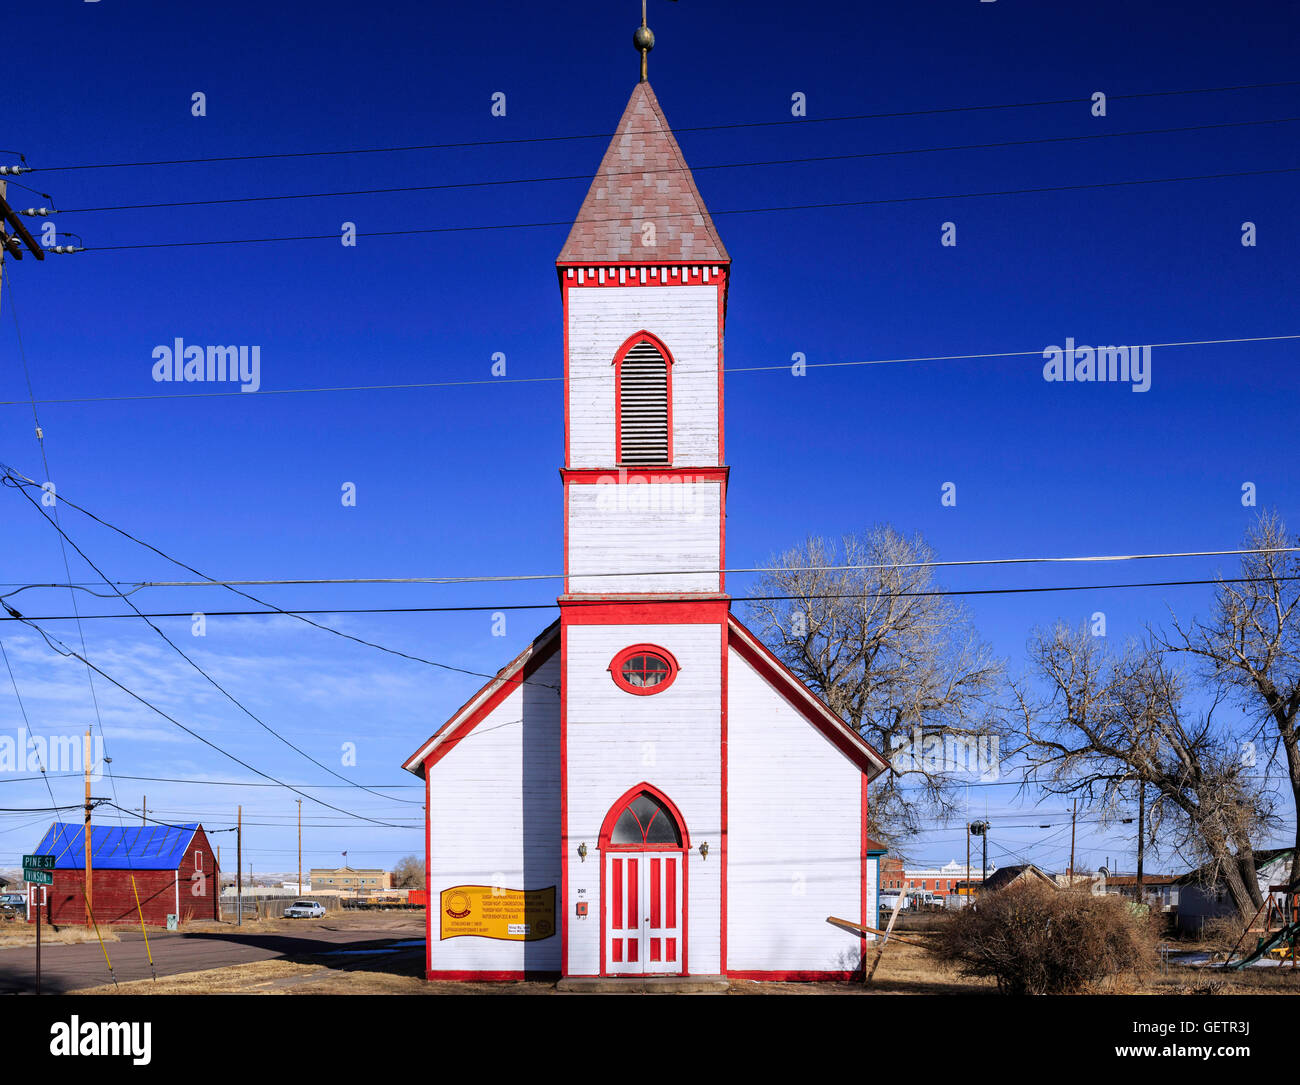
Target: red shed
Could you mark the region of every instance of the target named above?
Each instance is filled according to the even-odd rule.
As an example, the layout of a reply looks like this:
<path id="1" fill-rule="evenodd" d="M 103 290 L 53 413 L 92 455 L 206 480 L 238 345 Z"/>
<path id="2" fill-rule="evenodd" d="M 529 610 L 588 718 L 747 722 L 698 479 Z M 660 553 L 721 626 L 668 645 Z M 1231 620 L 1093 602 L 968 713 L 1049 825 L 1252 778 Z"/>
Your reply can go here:
<path id="1" fill-rule="evenodd" d="M 219 918 L 219 879 L 215 855 L 200 824 L 129 827 L 91 826 L 92 889 L 91 900 L 93 917 L 98 924 L 139 923 L 141 913 L 146 924 L 165 926 L 169 913 L 181 920 Z M 86 923 L 84 826 L 56 821 L 47 832 L 34 853 L 56 855 L 52 886 L 27 885 L 28 921 L 35 922 L 37 906 L 42 909 L 42 919 L 55 924 L 82 924 Z"/>

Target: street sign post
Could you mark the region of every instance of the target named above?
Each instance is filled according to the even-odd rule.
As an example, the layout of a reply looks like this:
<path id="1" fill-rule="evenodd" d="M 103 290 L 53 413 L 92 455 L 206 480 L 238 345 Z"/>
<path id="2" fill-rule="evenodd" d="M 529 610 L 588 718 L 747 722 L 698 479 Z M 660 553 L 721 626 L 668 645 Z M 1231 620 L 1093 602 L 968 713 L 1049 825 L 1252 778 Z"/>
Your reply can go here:
<path id="1" fill-rule="evenodd" d="M 45 854 L 23 855 L 23 877 L 28 884 L 49 886 L 53 884 L 52 872 L 55 866 L 56 856 Z M 36 895 L 29 890 L 31 900 L 36 912 L 36 994 L 40 995 L 41 957 L 41 907 Z"/>

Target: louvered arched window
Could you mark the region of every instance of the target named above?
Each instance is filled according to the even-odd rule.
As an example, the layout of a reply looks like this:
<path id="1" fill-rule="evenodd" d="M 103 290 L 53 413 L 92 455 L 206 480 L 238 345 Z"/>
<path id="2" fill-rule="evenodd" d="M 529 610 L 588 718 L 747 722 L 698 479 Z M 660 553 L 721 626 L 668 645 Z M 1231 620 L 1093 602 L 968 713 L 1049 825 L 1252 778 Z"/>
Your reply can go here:
<path id="1" fill-rule="evenodd" d="M 630 338 L 614 357 L 617 464 L 629 466 L 668 465 L 671 461 L 671 356 L 662 342 L 650 333 L 642 331 Z"/>

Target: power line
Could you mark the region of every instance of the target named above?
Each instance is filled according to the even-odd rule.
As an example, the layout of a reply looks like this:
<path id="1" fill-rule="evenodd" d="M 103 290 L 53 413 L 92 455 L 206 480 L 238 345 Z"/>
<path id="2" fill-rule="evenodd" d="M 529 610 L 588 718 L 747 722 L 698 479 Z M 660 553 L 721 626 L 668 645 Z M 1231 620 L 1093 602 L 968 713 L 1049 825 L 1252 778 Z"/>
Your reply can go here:
<path id="1" fill-rule="evenodd" d="M 837 154 L 697 165 L 689 168 L 678 166 L 610 172 L 607 176 L 670 174 L 687 172 L 824 163 L 961 151 L 1033 146 L 1280 124 L 1299 122 L 1300 117 L 1287 117 L 1058 137 Z M 97 213 L 128 210 L 157 209 L 289 201 L 325 198 L 396 194 L 591 180 L 589 173 L 512 178 L 427 185 L 414 185 L 345 190 L 175 201 L 79 208 L 59 208 L 56 214 Z"/>
<path id="2" fill-rule="evenodd" d="M 79 164 L 33 167 L 33 171 L 53 172 L 77 170 L 162 166 L 190 164 L 389 153 L 481 147 L 522 145 L 612 138 L 617 132 L 594 133 L 454 142 L 432 144 L 200 157 L 180 159 Z M 1092 100 L 1090 96 L 983 105 L 939 107 L 926 109 L 837 116 L 728 123 L 674 128 L 676 133 L 827 124 L 856 121 L 940 115 L 967 112 L 983 112 L 1065 105 L 1091 104 Z M 1300 80 L 1108 95 L 1108 101 L 1134 100 L 1297 86 Z M 628 134 L 649 134 L 649 130 L 629 130 Z"/>
<path id="3" fill-rule="evenodd" d="M 246 715 L 296 753 L 336 778 L 355 786 L 340 773 L 316 759 L 277 730 L 269 725 L 231 693 L 185 652 L 131 602 L 127 595 L 119 592 L 120 598 L 157 633 L 160 638 L 217 690 Z M 49 517 L 39 503 L 34 500 L 23 486 L 15 486 L 17 490 L 56 531 L 64 542 L 71 546 L 88 565 L 108 583 L 107 577 L 79 546 L 67 534 L 57 522 Z M 13 476 L 6 475 L 5 482 Z M 413 800 L 396 800 L 406 802 Z"/>
<path id="4" fill-rule="evenodd" d="M 527 684 L 538 685 L 555 690 L 558 695 L 559 687 L 552 684 L 522 677 L 514 678 L 503 678 L 498 674 L 494 675 L 475 671 L 435 661 L 398 650 L 365 639 L 324 624 L 312 621 L 304 615 L 308 612 L 299 612 L 284 610 L 267 601 L 254 596 L 237 588 L 227 586 L 230 591 L 239 596 L 264 607 L 269 608 L 269 612 L 297 618 L 309 625 L 342 638 L 415 662 L 419 662 L 435 668 L 492 680 L 500 680 L 503 684 L 515 684 L 522 685 Z M 142 540 L 123 529 L 103 519 L 61 494 L 59 499 L 102 526 L 106 527 L 127 539 L 149 550 L 177 566 L 206 580 L 211 580 L 198 570 L 175 558 L 149 543 Z M 39 486 L 35 481 L 19 475 L 6 465 L 0 464 L 0 468 L 5 472 L 0 480 L 5 485 L 16 489 L 44 516 L 43 511 L 25 490 L 27 486 Z M 118 595 L 128 604 L 137 615 L 148 620 L 148 616 L 139 610 L 129 599 L 127 595 L 118 591 Z M 245 712 L 260 723 L 262 722 L 245 708 Z M 184 655 L 180 649 L 173 644 L 174 649 Z M 315 613 L 330 613 L 327 611 L 320 611 Z M 112 585 L 105 577 L 105 583 Z M 161 630 L 154 629 L 162 636 Z M 190 661 L 198 670 L 197 665 Z M 95 572 L 101 572 L 96 567 Z M 209 678 L 215 686 L 215 681 Z M 6 606 L 7 610 L 13 611 Z M 61 530 L 55 525 L 57 530 Z"/>
<path id="5" fill-rule="evenodd" d="M 286 828 L 290 825 L 267 822 L 244 820 L 241 824 L 263 827 Z M 303 822 L 303 828 L 332 829 L 339 829 L 339 825 L 332 823 L 311 823 Z M 237 827 L 233 826 L 226 828 L 211 828 L 204 826 L 205 833 L 235 832 Z M 408 831 L 421 828 L 423 821 L 419 824 L 403 825 L 388 825 L 382 826 L 400 829 Z M 175 823 L 157 819 L 147 816 L 146 820 L 164 826 L 174 827 Z M 106 803 L 134 817 L 137 812 L 119 806 L 114 802 L 110 802 Z M 193 812 L 189 813 L 177 812 L 178 816 L 193 817 L 202 822 L 202 815 Z"/>
<path id="6" fill-rule="evenodd" d="M 280 787 L 286 785 L 253 781 L 232 781 L 210 780 L 199 778 L 174 778 L 118 774 L 117 778 L 122 780 L 175 783 L 191 785 L 247 787 Z M 350 787 L 363 785 L 343 784 L 319 784 L 297 783 L 292 786 L 305 789 L 326 789 Z M 375 789 L 397 789 L 414 788 L 423 789 L 423 784 L 402 784 L 386 784 L 364 785 Z M 0 779 L 0 784 L 28 782 L 43 778 L 43 776 L 33 776 L 17 777 L 6 776 Z M 52 778 L 81 777 L 80 772 L 43 774 Z"/>
<path id="7" fill-rule="evenodd" d="M 272 389 L 259 388 L 255 393 L 239 390 L 59 398 L 34 401 L 40 404 L 59 404 L 219 398 L 251 398 L 257 396 L 343 392 L 412 390 L 489 385 L 509 385 L 565 382 L 564 376 L 542 376 L 523 378 L 494 378 L 447 381 Z M 1021 357 L 1043 357 L 1044 351 L 1040 349 L 1003 351 L 826 362 L 805 362 L 805 368 L 815 369 Z M 1166 342 L 1147 344 L 1151 349 L 1291 341 L 1300 340 L 1300 334 L 1277 335 Z M 723 373 L 790 371 L 790 364 L 723 367 Z M 0 406 L 28 405 L 26 401 L 0 401 Z M 602 377 L 583 378 L 570 376 L 569 381 L 584 379 L 607 379 Z"/>
<path id="8" fill-rule="evenodd" d="M 1104 563 L 1108 562 L 1282 553 L 1300 553 L 1300 547 L 1269 547 L 1214 550 L 1124 554 L 945 560 L 875 564 L 815 565 L 711 568 L 707 569 L 641 570 L 634 572 L 580 573 L 582 579 L 666 574 L 677 575 L 697 575 L 793 572 L 880 571 L 908 569 L 1028 564 Z M 452 585 L 550 580 L 563 579 L 571 573 L 529 574 L 379 578 L 338 578 L 240 579 L 181 581 L 113 581 L 114 587 L 130 587 L 132 592 L 147 588 L 202 587 L 228 587 L 232 585 L 313 586 L 328 585 Z M 15 587 L 16 591 L 0 593 L 0 598 L 7 599 L 32 588 L 56 588 L 68 586 L 91 591 L 85 584 L 19 584 L 12 582 L 0 587 Z M 115 597 L 90 591 L 101 598 Z"/>
<path id="9" fill-rule="evenodd" d="M 1274 583 L 1300 580 L 1300 575 L 1287 576 L 1195 579 L 1097 584 L 971 589 L 940 589 L 910 592 L 872 593 L 818 593 L 803 595 L 708 596 L 696 599 L 677 599 L 679 603 L 756 602 L 793 601 L 848 598 L 853 599 L 1005 595 L 1087 591 L 1134 588 L 1149 588 L 1250 583 Z M 466 613 L 490 611 L 518 611 L 559 609 L 560 603 L 539 604 L 496 604 L 464 606 L 293 609 L 251 611 L 201 611 L 206 617 L 246 616 L 291 616 L 330 614 L 377 614 Z M 131 613 L 81 615 L 83 620 L 135 618 L 192 618 L 196 611 L 146 613 L 135 611 Z M 35 617 L 9 615 L 0 617 L 0 621 L 43 621 L 72 620 L 73 615 L 47 615 Z M 565 602 L 565 607 L 608 606 L 608 599 L 571 599 Z"/>
<path id="10" fill-rule="evenodd" d="M 313 802 L 346 815 L 378 825 L 387 826 L 391 824 L 361 815 L 324 801 L 255 767 L 179 721 L 136 692 L 114 678 L 102 669 L 49 633 L 35 624 L 33 619 L 19 619 L 39 634 L 56 653 L 64 656 L 77 658 L 116 687 L 186 733 L 255 774 L 278 785 L 303 796 Z"/>
<path id="11" fill-rule="evenodd" d="M 724 209 L 711 212 L 712 217 L 806 210 L 821 210 L 890 205 L 905 203 L 1037 194 L 1287 174 L 1300 172 L 1300 167 L 1275 168 L 1169 177 L 1100 182 L 902 197 Z M 86 253 L 253 244 L 323 240 L 338 241 L 339 233 L 279 236 L 86 246 Z M 393 230 L 356 232 L 356 238 L 402 237 L 450 233 L 479 232 L 573 226 L 573 220 L 553 220 L 547 221 L 412 228 Z M 584 224 L 625 222 L 625 217 L 582 218 Z M 657 214 L 656 219 L 694 218 L 698 211 Z"/>
<path id="12" fill-rule="evenodd" d="M 86 675 L 103 755 L 106 765 L 113 794 L 117 797 L 116 784 L 112 774 L 111 759 L 107 755 L 107 742 L 91 666 L 86 658 L 88 651 L 75 591 L 68 588 L 83 659 L 86 663 Z M 12 282 L 10 282 L 10 307 L 13 317 L 16 337 L 30 401 L 36 438 L 47 479 L 52 477 L 37 408 L 34 390 L 13 298 Z M 90 877 L 90 861 L 93 849 L 90 820 L 92 809 L 87 775 L 87 792 L 82 807 L 84 811 L 83 848 L 87 861 L 87 884 L 83 887 L 87 917 L 93 922 L 90 902 L 94 884 Z M 71 578 L 66 540 L 59 528 L 61 557 L 69 583 Z M 88 763 L 84 766 L 88 774 L 91 754 L 89 726 L 83 756 Z M 65 841 L 60 857 L 72 847 L 72 834 L 64 834 Z M 53 522 L 57 530 L 59 511 L 55 506 Z M 54 801 L 52 788 L 47 778 L 46 784 Z M 128 854 L 127 860 L 129 869 L 132 863 Z"/>

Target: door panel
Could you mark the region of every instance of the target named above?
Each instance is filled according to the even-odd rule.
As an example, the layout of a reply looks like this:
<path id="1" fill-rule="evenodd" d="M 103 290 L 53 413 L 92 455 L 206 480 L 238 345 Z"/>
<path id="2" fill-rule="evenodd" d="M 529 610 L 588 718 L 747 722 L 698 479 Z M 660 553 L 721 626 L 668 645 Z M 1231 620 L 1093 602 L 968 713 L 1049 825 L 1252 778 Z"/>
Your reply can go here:
<path id="1" fill-rule="evenodd" d="M 611 973 L 677 973 L 683 971 L 684 941 L 680 921 L 683 914 L 681 852 L 641 852 L 606 853 L 606 970 Z"/>

